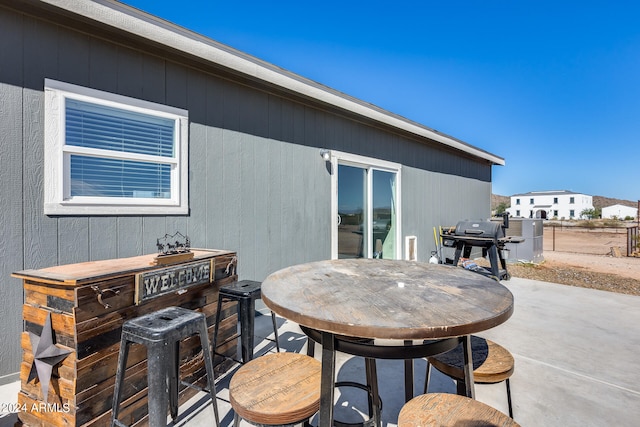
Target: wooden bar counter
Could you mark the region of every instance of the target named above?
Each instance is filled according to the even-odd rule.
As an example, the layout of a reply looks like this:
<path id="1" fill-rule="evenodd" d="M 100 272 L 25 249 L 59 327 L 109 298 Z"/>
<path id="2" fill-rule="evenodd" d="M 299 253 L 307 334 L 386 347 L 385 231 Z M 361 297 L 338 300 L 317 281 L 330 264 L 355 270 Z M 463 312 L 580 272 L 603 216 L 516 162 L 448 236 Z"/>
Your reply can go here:
<path id="1" fill-rule="evenodd" d="M 192 250 L 193 258 L 163 265 L 154 265 L 155 254 L 119 259 L 89 262 L 16 272 L 13 276 L 23 279 L 24 293 L 22 346 L 21 387 L 18 397 L 20 423 L 29 426 L 108 426 L 110 422 L 112 398 L 123 321 L 169 306 L 180 306 L 206 313 L 211 341 L 215 321 L 219 286 L 236 281 L 237 254 L 228 250 Z M 146 348 L 134 344 L 130 349 L 125 380 L 121 420 L 129 425 L 145 425 L 147 414 L 147 387 Z M 180 347 L 180 372 L 185 381 L 206 385 L 206 376 L 199 339 L 195 336 L 183 341 Z M 34 342 L 48 342 L 50 334 L 56 348 L 69 354 L 54 364 L 46 398 L 43 394 L 34 359 Z M 237 315 L 235 301 L 224 305 L 218 340 L 218 353 L 235 357 L 237 349 Z M 180 404 L 194 395 L 195 389 L 180 386 Z M 216 374 L 226 371 L 230 364 L 217 357 Z M 47 362 L 46 355 L 36 357 L 38 363 Z M 45 328 L 49 316 L 51 327 Z"/>

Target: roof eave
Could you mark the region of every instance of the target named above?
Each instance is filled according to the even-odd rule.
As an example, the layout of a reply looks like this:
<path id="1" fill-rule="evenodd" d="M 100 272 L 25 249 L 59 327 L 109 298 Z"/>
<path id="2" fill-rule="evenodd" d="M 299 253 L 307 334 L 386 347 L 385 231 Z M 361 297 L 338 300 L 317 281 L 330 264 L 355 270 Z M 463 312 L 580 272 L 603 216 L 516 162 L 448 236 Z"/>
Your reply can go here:
<path id="1" fill-rule="evenodd" d="M 385 110 L 278 67 L 189 30 L 122 3 L 111 0 L 97 0 L 82 2 L 75 0 L 39 0 L 41 2 L 102 23 L 201 59 L 224 67 L 282 88 L 384 124 L 434 141 L 482 159 L 496 165 L 506 165 L 503 158 Z"/>

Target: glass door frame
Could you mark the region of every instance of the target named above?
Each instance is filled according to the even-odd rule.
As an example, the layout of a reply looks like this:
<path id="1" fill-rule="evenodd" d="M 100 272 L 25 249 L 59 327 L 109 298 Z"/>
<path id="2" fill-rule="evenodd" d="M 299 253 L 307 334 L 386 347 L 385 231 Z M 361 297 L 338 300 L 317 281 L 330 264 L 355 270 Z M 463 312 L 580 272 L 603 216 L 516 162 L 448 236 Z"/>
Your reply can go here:
<path id="1" fill-rule="evenodd" d="M 330 154 L 331 172 L 331 258 L 336 260 L 338 256 L 338 169 L 338 165 L 344 165 L 357 167 L 367 170 L 366 197 L 367 212 L 365 216 L 366 220 L 366 228 L 367 232 L 371 231 L 373 227 L 373 190 L 373 170 L 378 170 L 388 172 L 395 173 L 395 204 L 396 208 L 395 213 L 396 217 L 395 238 L 395 250 L 394 259 L 402 259 L 402 244 L 401 240 L 402 232 L 401 194 L 401 175 L 402 165 L 397 163 L 387 161 L 353 154 L 336 151 L 332 150 Z M 373 254 L 373 245 L 371 242 L 366 246 L 365 258 L 372 258 Z"/>

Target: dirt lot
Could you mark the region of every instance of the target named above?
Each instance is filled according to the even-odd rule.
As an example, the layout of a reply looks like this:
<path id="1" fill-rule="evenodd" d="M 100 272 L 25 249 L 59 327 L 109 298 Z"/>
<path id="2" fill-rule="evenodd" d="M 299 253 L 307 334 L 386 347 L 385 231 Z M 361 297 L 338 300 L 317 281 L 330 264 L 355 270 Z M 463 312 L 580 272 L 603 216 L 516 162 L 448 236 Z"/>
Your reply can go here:
<path id="1" fill-rule="evenodd" d="M 603 290 L 634 295 L 640 295 L 640 257 L 624 257 L 618 258 L 605 255 L 598 255 L 552 251 L 544 251 L 545 261 L 539 264 L 508 264 L 508 271 L 512 276 L 562 284 Z"/>
<path id="2" fill-rule="evenodd" d="M 601 255 L 610 255 L 612 246 L 620 249 L 626 255 L 627 233 L 625 228 L 596 228 L 592 229 L 572 227 L 544 227 L 543 248 L 545 252 L 553 251 L 583 253 Z"/>

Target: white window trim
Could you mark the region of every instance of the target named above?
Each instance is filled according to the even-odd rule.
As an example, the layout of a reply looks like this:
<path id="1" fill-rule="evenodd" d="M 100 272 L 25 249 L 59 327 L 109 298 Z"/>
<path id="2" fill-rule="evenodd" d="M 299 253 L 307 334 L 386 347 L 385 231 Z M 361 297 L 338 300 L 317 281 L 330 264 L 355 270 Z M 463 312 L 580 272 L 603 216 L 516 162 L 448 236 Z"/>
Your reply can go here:
<path id="1" fill-rule="evenodd" d="M 332 259 L 338 259 L 338 189 L 337 176 L 338 164 L 369 168 L 396 173 L 396 202 L 397 206 L 396 217 L 398 218 L 395 239 L 395 259 L 402 259 L 403 246 L 401 237 L 402 235 L 402 195 L 401 174 L 402 166 L 401 164 L 378 159 L 354 154 L 331 150 L 330 154 L 331 170 L 333 171 L 331 177 L 331 212 L 332 216 L 331 225 L 331 255 Z M 367 221 L 367 229 L 372 229 L 372 215 L 366 215 Z M 371 206 L 372 202 L 371 197 L 371 193 L 367 191 L 367 206 Z M 368 174 L 368 188 L 371 188 L 372 175 Z M 371 258 L 371 253 L 366 256 Z"/>
<path id="2" fill-rule="evenodd" d="M 165 215 L 189 213 L 188 194 L 188 111 L 182 109 L 53 80 L 45 78 L 45 102 L 44 211 L 45 215 Z M 176 121 L 176 156 L 171 159 L 152 156 L 131 154 L 126 156 L 127 159 L 156 160 L 172 164 L 171 189 L 172 199 L 163 199 L 78 197 L 70 198 L 70 181 L 63 176 L 69 172 L 69 153 L 99 154 L 102 150 L 76 147 L 71 148 L 65 144 L 65 100 L 69 98 L 172 119 Z M 116 158 L 118 154 L 110 151 L 109 157 Z"/>

